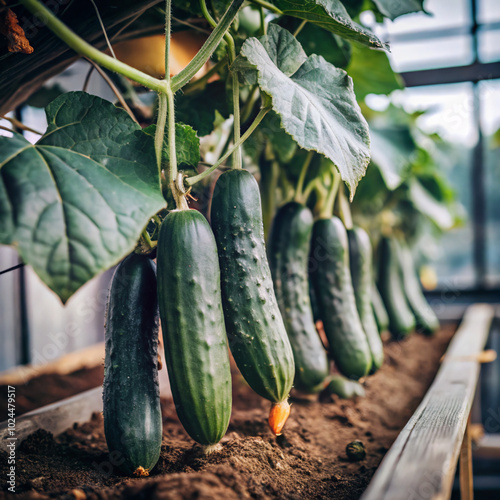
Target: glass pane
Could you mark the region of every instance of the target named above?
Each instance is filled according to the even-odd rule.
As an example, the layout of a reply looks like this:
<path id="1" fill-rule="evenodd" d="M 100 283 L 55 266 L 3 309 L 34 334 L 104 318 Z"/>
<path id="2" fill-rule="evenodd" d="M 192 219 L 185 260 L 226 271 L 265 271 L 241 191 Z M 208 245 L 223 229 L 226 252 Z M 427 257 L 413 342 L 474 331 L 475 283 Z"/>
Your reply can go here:
<path id="1" fill-rule="evenodd" d="M 385 28 L 389 34 L 393 34 L 417 32 L 425 30 L 435 30 L 465 26 L 470 26 L 470 15 L 469 0 L 427 0 L 424 4 L 425 9 L 432 15 L 427 15 L 423 13 L 418 13 L 402 16 L 393 21 L 385 20 Z M 491 0 L 495 2 L 499 0 Z"/>
<path id="2" fill-rule="evenodd" d="M 486 242 L 487 284 L 491 286 L 500 286 L 500 280 L 500 238 L 500 205 L 498 201 L 498 194 L 500 190 L 500 148 L 497 141 L 493 141 L 493 135 L 500 127 L 500 116 L 497 112 L 500 108 L 500 80 L 480 82 L 482 129 L 484 137 L 484 157 L 486 200 Z"/>
<path id="3" fill-rule="evenodd" d="M 491 62 L 495 62 L 500 60 L 500 30 L 492 30 L 492 31 L 480 29 L 478 32 L 478 49 L 479 57 L 480 61 L 484 63 Z"/>
<path id="4" fill-rule="evenodd" d="M 419 118 L 418 125 L 428 133 L 437 132 L 453 146 L 441 165 L 444 173 L 456 191 L 458 199 L 463 206 L 467 217 L 463 226 L 446 232 L 437 242 L 432 250 L 429 245 L 428 249 L 434 260 L 430 263 L 435 269 L 438 279 L 438 287 L 447 290 L 468 288 L 474 286 L 475 276 L 473 262 L 473 235 L 471 219 L 472 215 L 470 172 L 472 149 L 477 141 L 477 132 L 474 127 L 473 112 L 473 86 L 469 83 L 446 85 L 417 87 L 394 93 L 392 99 L 410 112 L 418 110 L 429 109 L 427 113 Z"/>
<path id="5" fill-rule="evenodd" d="M 489 23 L 494 22 L 500 20 L 500 2 L 497 0 L 479 0 L 478 5 L 478 23 Z"/>
<path id="6" fill-rule="evenodd" d="M 401 42 L 395 41 L 390 43 L 391 49 L 389 56 L 393 69 L 398 72 L 409 71 L 424 69 L 455 66 L 471 64 L 473 61 L 473 57 L 471 36 L 467 35 L 449 37 L 432 39 L 422 39 L 410 42 Z"/>

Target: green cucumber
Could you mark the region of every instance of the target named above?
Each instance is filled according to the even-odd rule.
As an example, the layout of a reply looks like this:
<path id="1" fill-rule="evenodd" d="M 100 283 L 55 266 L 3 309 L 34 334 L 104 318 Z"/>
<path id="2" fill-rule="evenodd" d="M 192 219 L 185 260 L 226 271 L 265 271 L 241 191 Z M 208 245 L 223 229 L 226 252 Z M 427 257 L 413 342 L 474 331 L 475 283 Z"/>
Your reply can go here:
<path id="1" fill-rule="evenodd" d="M 389 330 L 392 336 L 397 339 L 403 338 L 412 332 L 415 327 L 415 318 L 408 304 L 403 284 L 398 247 L 395 239 L 391 237 L 382 237 L 379 246 L 379 255 L 378 289 L 383 300 L 389 319 Z"/>
<path id="2" fill-rule="evenodd" d="M 429 335 L 433 334 L 439 327 L 439 321 L 436 315 L 424 297 L 419 280 L 417 276 L 413 259 L 411 252 L 405 242 L 399 242 L 399 253 L 401 264 L 402 278 L 407 300 L 414 315 L 416 320 L 416 331 Z"/>
<path id="3" fill-rule="evenodd" d="M 240 169 L 235 169 L 223 173 L 216 182 L 211 209 L 211 220 L 218 248 L 221 273 L 221 284 L 224 313 L 230 348 L 239 369 L 246 381 L 255 392 L 274 403 L 280 403 L 286 400 L 293 383 L 295 370 L 292 350 L 276 300 L 265 247 L 260 196 L 258 184 L 250 172 Z"/>
<path id="4" fill-rule="evenodd" d="M 295 374 L 294 385 L 298 390 L 311 393 L 321 390 L 329 371 L 329 364 L 325 349 L 316 330 L 309 295 L 308 263 L 313 222 L 313 215 L 308 208 L 296 202 L 290 202 L 279 209 L 273 222 L 269 247 L 270 261 L 275 293 L 292 348 L 295 362 Z"/>
<path id="5" fill-rule="evenodd" d="M 388 315 L 381 296 L 379 291 L 374 281 L 372 284 L 371 293 L 372 307 L 374 315 L 377 325 L 379 333 L 380 334 L 387 331 L 389 327 L 389 320 Z"/>
<path id="6" fill-rule="evenodd" d="M 148 257 L 132 253 L 118 265 L 112 279 L 107 305 L 105 335 L 105 356 L 103 394 L 103 409 L 105 437 L 110 452 L 114 454 L 114 461 L 125 473 L 137 475 L 147 475 L 159 459 L 162 437 L 162 422 L 158 378 L 158 341 L 159 319 L 156 285 L 155 264 Z"/>
<path id="7" fill-rule="evenodd" d="M 372 362 L 370 348 L 358 314 L 349 267 L 348 239 L 345 228 L 341 220 L 336 217 L 326 219 L 320 219 L 314 224 L 311 248 L 310 265 L 311 275 L 314 286 L 321 318 L 329 344 L 330 353 L 339 371 L 349 378 L 358 379 L 367 375 L 371 368 Z"/>
<path id="8" fill-rule="evenodd" d="M 355 296 L 357 309 L 359 314 L 364 331 L 366 335 L 372 356 L 372 367 L 370 373 L 374 373 L 382 366 L 384 358 L 383 345 L 378 330 L 377 324 L 373 313 L 371 295 L 372 282 L 373 278 L 372 273 L 372 248 L 368 234 L 359 226 L 347 231 L 349 244 L 349 259 L 351 275 Z"/>
<path id="9" fill-rule="evenodd" d="M 341 375 L 334 375 L 330 377 L 330 381 L 325 389 L 324 393 L 321 395 L 329 395 L 334 394 L 338 396 L 342 399 L 351 399 L 357 397 L 365 397 L 365 391 L 362 385 L 358 382 L 347 378 Z"/>
<path id="10" fill-rule="evenodd" d="M 161 224 L 157 248 L 158 278 L 158 295 L 166 361 L 173 398 L 178 416 L 187 433 L 201 445 L 216 445 L 224 435 L 229 423 L 232 401 L 229 356 L 221 301 L 220 276 L 216 244 L 210 226 L 204 216 L 196 210 L 171 211 Z"/>

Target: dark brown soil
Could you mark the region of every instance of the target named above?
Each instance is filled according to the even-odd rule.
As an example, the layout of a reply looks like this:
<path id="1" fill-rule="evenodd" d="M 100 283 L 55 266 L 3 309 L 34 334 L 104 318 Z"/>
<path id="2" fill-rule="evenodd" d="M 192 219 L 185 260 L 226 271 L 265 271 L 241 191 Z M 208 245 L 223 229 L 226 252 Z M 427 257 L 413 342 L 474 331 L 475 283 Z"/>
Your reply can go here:
<path id="1" fill-rule="evenodd" d="M 17 498 L 99 498 L 226 499 L 358 499 L 363 492 L 384 455 L 423 397 L 439 366 L 439 360 L 456 327 L 444 327 L 433 339 L 416 334 L 404 342 L 386 344 L 386 361 L 382 369 L 365 381 L 366 397 L 351 402 L 333 397 L 322 401 L 294 398 L 291 416 L 285 428 L 285 434 L 277 439 L 271 435 L 266 422 L 269 404 L 253 393 L 239 377 L 235 377 L 233 414 L 228 432 L 222 443 L 222 450 L 206 457 L 186 434 L 178 421 L 171 401 L 163 401 L 164 423 L 164 436 L 160 460 L 149 479 L 131 479 L 114 470 L 109 460 L 103 433 L 102 417 L 96 414 L 90 422 L 75 426 L 56 438 L 44 431 L 39 431 L 25 440 L 17 451 Z M 366 458 L 359 462 L 350 462 L 345 455 L 345 446 L 356 438 L 364 443 L 367 453 Z M 0 456 L 1 477 L 6 478 L 5 456 Z M 6 494 L 7 487 L 4 480 L 0 497 L 14 497 Z"/>

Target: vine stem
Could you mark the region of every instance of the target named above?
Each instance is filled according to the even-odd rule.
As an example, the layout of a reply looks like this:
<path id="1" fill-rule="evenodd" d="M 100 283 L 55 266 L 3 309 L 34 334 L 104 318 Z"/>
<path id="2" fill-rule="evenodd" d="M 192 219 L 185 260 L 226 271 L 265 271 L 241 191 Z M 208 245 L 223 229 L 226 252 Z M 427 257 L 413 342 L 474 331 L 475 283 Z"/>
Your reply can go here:
<path id="1" fill-rule="evenodd" d="M 239 141 L 241 132 L 239 94 L 239 83 L 237 73 L 230 68 L 236 57 L 236 51 L 233 37 L 232 37 L 228 31 L 224 36 L 224 40 L 226 41 L 229 66 L 231 75 L 233 106 L 233 135 L 235 144 Z M 200 5 L 203 15 L 211 25 L 215 28 L 217 23 L 210 14 L 206 5 L 206 0 L 200 0 Z M 233 157 L 233 168 L 241 169 L 242 167 L 241 149 L 239 147 L 234 150 Z"/>
<path id="2" fill-rule="evenodd" d="M 332 172 L 332 183 L 329 190 L 325 201 L 323 202 L 321 210 L 319 214 L 319 219 L 327 219 L 331 218 L 333 214 L 333 210 L 336 196 L 339 190 L 340 182 L 341 180 L 340 175 L 335 168 Z"/>
<path id="3" fill-rule="evenodd" d="M 215 163 L 208 169 L 203 172 L 199 174 L 185 179 L 184 182 L 187 186 L 191 186 L 200 181 L 210 174 L 216 169 L 233 153 L 235 149 L 240 147 L 244 143 L 259 124 L 267 113 L 270 111 L 271 107 L 263 107 L 259 112 L 255 119 L 243 135 L 240 137 L 239 141 L 235 142 L 231 148 Z"/>
<path id="4" fill-rule="evenodd" d="M 225 58 L 223 58 L 216 63 L 201 77 L 185 86 L 183 91 L 185 95 L 188 94 L 205 85 L 208 84 L 208 80 L 222 68 L 227 62 Z"/>
<path id="5" fill-rule="evenodd" d="M 353 229 L 353 221 L 351 212 L 350 208 L 350 204 L 345 193 L 343 185 L 339 191 L 338 198 L 338 203 L 339 215 L 346 229 Z"/>
<path id="6" fill-rule="evenodd" d="M 37 17 L 59 38 L 77 53 L 91 59 L 104 68 L 120 74 L 154 91 L 166 93 L 168 85 L 168 81 L 155 78 L 120 61 L 102 52 L 86 42 L 55 16 L 53 12 L 38 0 L 19 0 L 24 7 Z M 208 61 L 237 15 L 244 0 L 233 0 L 219 23 L 196 55 L 184 69 L 171 79 L 171 89 L 173 94 L 188 83 L 192 78 L 204 65 Z"/>
<path id="7" fill-rule="evenodd" d="M 297 184 L 295 192 L 294 201 L 301 203 L 305 203 L 308 199 L 304 199 L 304 194 L 303 187 L 307 172 L 314 155 L 314 151 L 310 151 L 307 155 L 301 170 Z"/>
<path id="8" fill-rule="evenodd" d="M 218 24 L 215 26 L 213 31 L 199 51 L 185 68 L 172 78 L 171 87 L 174 93 L 188 83 L 210 58 L 236 17 L 241 6 L 244 0 L 233 0 Z M 35 0 L 26 0 L 30 2 Z"/>
<path id="9" fill-rule="evenodd" d="M 167 119 L 167 98 L 165 94 L 159 92 L 158 97 L 158 114 L 154 142 L 157 165 L 161 177 L 162 163 L 162 159 L 164 139 L 165 128 Z"/>
<path id="10" fill-rule="evenodd" d="M 259 5 L 277 14 L 282 15 L 284 14 L 281 10 L 274 5 L 264 0 L 251 0 L 252 3 Z"/>
<path id="11" fill-rule="evenodd" d="M 165 91 L 165 82 L 150 76 L 104 53 L 92 46 L 77 35 L 53 14 L 47 7 L 37 0 L 20 0 L 21 4 L 37 17 L 42 20 L 47 27 L 77 53 L 85 56 L 102 66 L 110 70 L 121 74 L 153 90 L 160 92 Z"/>
<path id="12" fill-rule="evenodd" d="M 307 23 L 307 20 L 303 20 L 301 23 L 294 32 L 293 35 L 295 37 L 299 36 L 298 35 L 302 30 Z"/>

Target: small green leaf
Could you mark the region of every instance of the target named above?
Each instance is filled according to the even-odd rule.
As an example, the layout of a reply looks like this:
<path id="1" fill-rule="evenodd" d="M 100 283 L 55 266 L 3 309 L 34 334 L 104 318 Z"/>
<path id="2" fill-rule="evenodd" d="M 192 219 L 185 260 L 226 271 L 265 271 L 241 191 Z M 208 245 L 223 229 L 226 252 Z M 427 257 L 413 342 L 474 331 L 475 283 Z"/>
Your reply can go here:
<path id="1" fill-rule="evenodd" d="M 225 118 L 228 118 L 230 113 L 228 108 L 226 88 L 224 81 L 217 81 L 207 85 L 203 91 L 185 95 L 176 96 L 176 120 L 192 126 L 198 133 L 202 137 L 211 133 L 214 128 L 214 122 L 216 118 L 216 110 Z"/>
<path id="2" fill-rule="evenodd" d="M 0 243 L 15 245 L 24 262 L 32 266 L 41 279 L 65 301 L 81 286 L 94 276 L 115 264 L 134 247 L 148 219 L 165 205 L 161 192 L 159 175 L 155 159 L 153 140 L 124 112 L 103 99 L 80 92 L 72 92 L 59 97 L 46 108 L 48 127 L 45 135 L 34 146 L 17 133 L 12 138 L 0 137 Z"/>
<path id="3" fill-rule="evenodd" d="M 359 179 L 364 175 L 370 157 L 368 127 L 356 102 L 352 86 L 352 81 L 346 72 L 331 65 L 320 56 L 307 56 L 298 42 L 289 32 L 275 24 L 271 24 L 267 36 L 259 38 L 250 38 L 244 44 L 234 67 L 242 72 L 246 80 L 257 82 L 263 92 L 271 97 L 273 110 L 281 117 L 281 125 L 303 149 L 316 151 L 331 159 L 339 171 L 343 180 L 349 185 L 352 197 Z"/>
<path id="4" fill-rule="evenodd" d="M 380 13 L 392 20 L 400 16 L 411 13 L 418 12 L 425 12 L 423 5 L 423 0 L 400 0 L 396 1 L 392 0 L 373 0 Z"/>
<path id="5" fill-rule="evenodd" d="M 353 42 L 351 60 L 347 69 L 348 74 L 352 77 L 354 85 L 354 89 L 357 99 L 361 101 L 370 93 L 377 94 L 390 94 L 392 91 L 404 88 L 403 82 L 400 76 L 392 70 L 387 54 L 383 51 L 379 50 L 373 50 Z"/>
<path id="6" fill-rule="evenodd" d="M 369 30 L 359 25 L 352 20 L 344 6 L 340 0 L 273 0 L 272 3 L 278 7 L 284 14 L 306 20 L 317 25 L 326 30 L 350 40 L 355 40 L 366 45 L 377 48 L 387 49 L 388 45 L 382 42 Z"/>
<path id="7" fill-rule="evenodd" d="M 179 167 L 190 166 L 196 167 L 200 160 L 200 141 L 194 129 L 188 125 L 178 122 L 175 125 L 176 147 L 176 153 L 177 163 Z M 169 152 L 168 137 L 165 133 L 162 159 L 165 165 L 168 165 L 170 157 Z M 156 125 L 154 124 L 144 129 L 145 133 L 153 137 L 155 136 L 156 129 Z"/>

